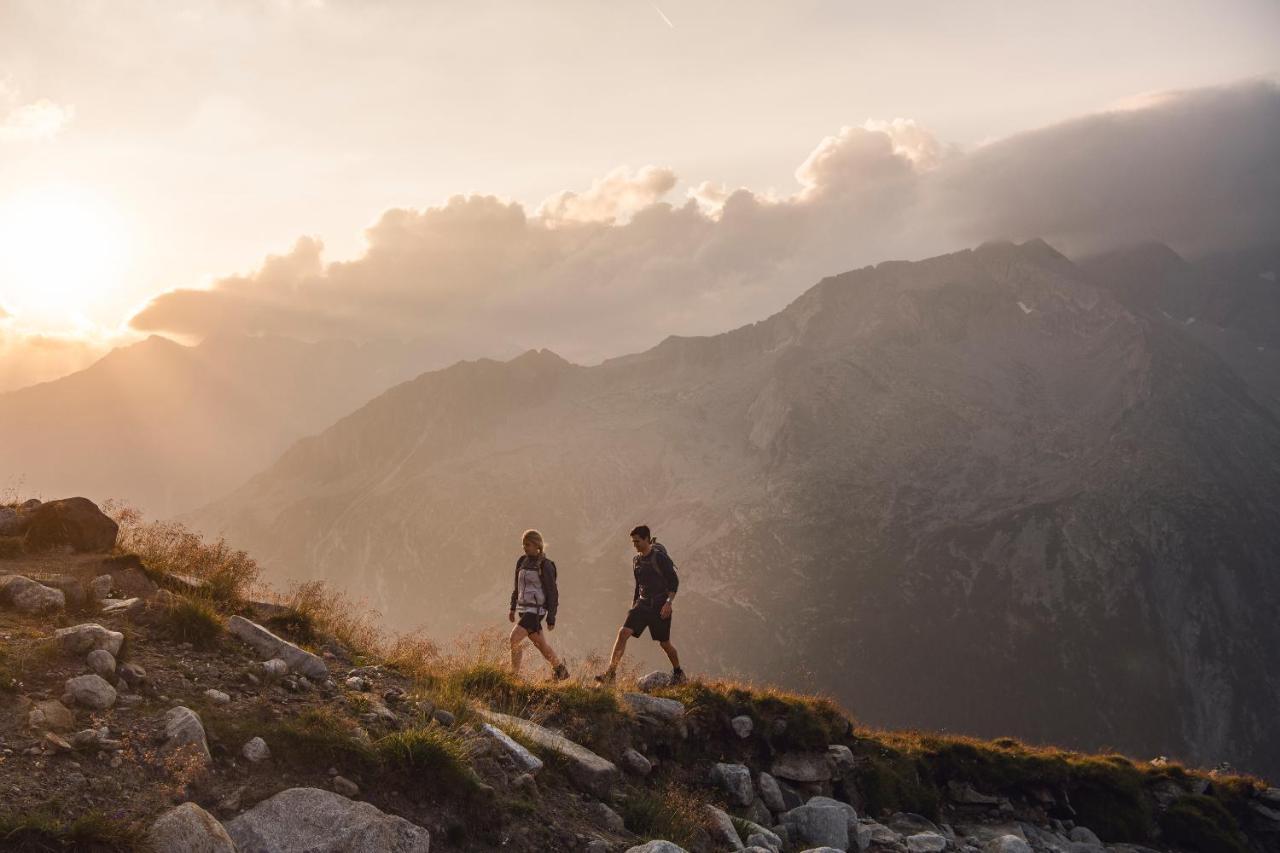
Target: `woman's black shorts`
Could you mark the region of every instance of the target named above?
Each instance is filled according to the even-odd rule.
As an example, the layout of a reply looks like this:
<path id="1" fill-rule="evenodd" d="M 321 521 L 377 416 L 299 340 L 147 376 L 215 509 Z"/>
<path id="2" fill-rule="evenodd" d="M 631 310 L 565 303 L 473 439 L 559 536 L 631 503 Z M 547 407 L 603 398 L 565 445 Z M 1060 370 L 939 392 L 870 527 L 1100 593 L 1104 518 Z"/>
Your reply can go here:
<path id="1" fill-rule="evenodd" d="M 540 633 L 542 629 L 543 616 L 530 612 L 519 614 L 519 619 L 518 623 L 520 627 L 525 629 L 530 635 Z"/>
<path id="2" fill-rule="evenodd" d="M 647 628 L 653 640 L 659 642 L 669 642 L 672 618 L 662 618 L 659 608 L 650 607 L 641 602 L 629 610 L 623 626 L 632 631 L 634 636 L 639 637 Z"/>

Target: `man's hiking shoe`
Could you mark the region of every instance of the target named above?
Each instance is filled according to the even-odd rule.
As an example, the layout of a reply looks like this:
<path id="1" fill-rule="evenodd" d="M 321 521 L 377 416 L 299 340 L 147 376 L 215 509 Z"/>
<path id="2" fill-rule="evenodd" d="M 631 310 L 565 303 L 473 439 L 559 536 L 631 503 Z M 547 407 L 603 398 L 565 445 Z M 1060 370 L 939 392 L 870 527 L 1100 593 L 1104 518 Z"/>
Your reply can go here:
<path id="1" fill-rule="evenodd" d="M 600 685 L 608 685 L 614 683 L 617 674 L 611 670 L 607 670 L 606 672 L 599 674 L 594 677 L 595 682 Z"/>
<path id="2" fill-rule="evenodd" d="M 687 677 L 682 668 L 675 668 L 672 673 L 672 677 L 671 681 L 672 685 L 679 685 L 684 683 L 687 681 Z"/>
<path id="3" fill-rule="evenodd" d="M 570 675 L 565 665 L 561 664 L 554 668 L 552 678 L 555 681 L 560 681 L 568 679 Z"/>

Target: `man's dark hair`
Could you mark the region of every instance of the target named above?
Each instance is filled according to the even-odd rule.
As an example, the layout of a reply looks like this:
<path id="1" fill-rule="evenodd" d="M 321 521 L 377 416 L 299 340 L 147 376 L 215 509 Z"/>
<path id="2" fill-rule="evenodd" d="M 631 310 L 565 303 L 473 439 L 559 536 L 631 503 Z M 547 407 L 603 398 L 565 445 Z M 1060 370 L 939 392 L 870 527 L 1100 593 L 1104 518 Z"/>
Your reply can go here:
<path id="1" fill-rule="evenodd" d="M 629 535 L 633 536 L 637 536 L 643 539 L 652 539 L 650 528 L 646 525 L 638 525 L 632 529 Z"/>

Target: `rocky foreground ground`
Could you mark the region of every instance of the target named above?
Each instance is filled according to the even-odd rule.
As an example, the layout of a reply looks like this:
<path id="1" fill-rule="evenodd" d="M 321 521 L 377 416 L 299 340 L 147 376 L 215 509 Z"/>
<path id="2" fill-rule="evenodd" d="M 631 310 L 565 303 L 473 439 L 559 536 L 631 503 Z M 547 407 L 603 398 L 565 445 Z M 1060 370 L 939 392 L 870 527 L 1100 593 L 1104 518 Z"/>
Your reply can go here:
<path id="1" fill-rule="evenodd" d="M 1150 761 L 921 733 L 867 731 L 827 700 L 730 683 L 702 681 L 672 687 L 661 673 L 623 681 L 617 689 L 516 679 L 481 653 L 443 654 L 421 641 L 361 643 L 337 613 L 297 601 L 256 602 L 223 569 L 244 557 L 182 539 L 119 538 L 118 524 L 84 499 L 0 506 L 0 850 L 305 851 L 628 851 L 831 851 L 1137 853 L 1144 850 L 1265 851 L 1280 849 L 1280 790 L 1252 777 L 1188 769 L 1165 759 Z"/>

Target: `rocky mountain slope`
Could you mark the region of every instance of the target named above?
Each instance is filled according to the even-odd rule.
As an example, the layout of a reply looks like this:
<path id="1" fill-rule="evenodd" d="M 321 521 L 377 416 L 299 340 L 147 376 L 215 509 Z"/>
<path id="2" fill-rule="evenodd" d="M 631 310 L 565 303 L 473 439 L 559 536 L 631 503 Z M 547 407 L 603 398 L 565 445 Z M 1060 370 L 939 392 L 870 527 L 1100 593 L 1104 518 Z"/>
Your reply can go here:
<path id="1" fill-rule="evenodd" d="M 0 395 L 0 490 L 21 489 L 24 493 L 54 495 L 77 491 L 101 500 L 118 497 L 159 517 L 190 510 L 240 484 L 301 437 L 313 433 L 390 386 L 417 373 L 424 362 L 401 345 L 356 345 L 343 342 L 306 343 L 282 338 L 221 337 L 189 347 L 156 336 L 112 352 L 88 368 L 67 377 Z"/>
<path id="2" fill-rule="evenodd" d="M 695 672 L 740 674 L 829 692 L 870 722 L 1173 756 L 1211 765 L 1223 760 L 1262 773 L 1280 769 L 1274 710 L 1280 702 L 1280 581 L 1280 421 L 1239 372 L 1179 324 L 1156 322 L 1042 241 L 990 245 L 914 263 L 888 262 L 824 280 L 773 318 L 719 336 L 668 340 L 648 352 L 584 369 L 541 351 L 505 363 L 468 361 L 397 386 L 323 432 L 300 442 L 249 483 L 193 517 L 261 557 L 276 578 L 325 579 L 361 595 L 401 627 L 424 625 L 437 637 L 502 621 L 520 530 L 535 525 L 547 535 L 561 571 L 561 618 L 555 642 L 575 655 L 604 651 L 631 597 L 627 530 L 642 521 L 654 527 L 684 572 L 674 637 Z"/>
<path id="3" fill-rule="evenodd" d="M 609 688 L 516 678 L 483 649 L 446 653 L 413 639 L 364 635 L 340 599 L 264 603 L 244 597 L 253 586 L 252 562 L 219 546 L 182 542 L 121 515 L 121 527 L 84 499 L 10 506 L 0 556 L 0 850 L 148 851 L 152 853 L 440 853 L 505 850 L 515 853 L 712 853 L 741 850 L 757 853 L 1151 853 L 1157 851 L 1264 853 L 1280 843 L 1280 790 L 1248 776 L 1188 769 L 1175 763 L 1033 748 L 1018 742 L 867 729 L 828 700 L 702 678 L 674 687 L 659 672 Z"/>

